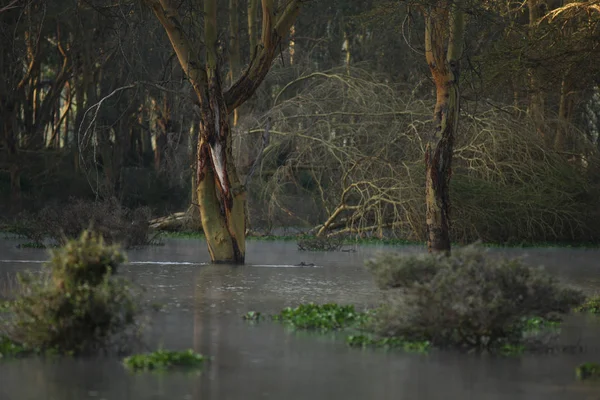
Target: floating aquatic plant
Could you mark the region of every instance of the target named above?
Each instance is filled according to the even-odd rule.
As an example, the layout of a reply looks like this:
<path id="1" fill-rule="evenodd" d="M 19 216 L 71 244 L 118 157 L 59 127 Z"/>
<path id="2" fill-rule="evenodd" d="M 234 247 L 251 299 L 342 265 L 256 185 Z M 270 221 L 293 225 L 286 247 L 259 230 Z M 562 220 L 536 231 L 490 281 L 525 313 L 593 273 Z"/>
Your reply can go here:
<path id="1" fill-rule="evenodd" d="M 170 351 L 161 349 L 151 353 L 133 355 L 125 358 L 123 362 L 126 367 L 134 371 L 166 370 L 177 367 L 194 368 L 201 367 L 208 358 L 189 349 L 185 351 Z"/>

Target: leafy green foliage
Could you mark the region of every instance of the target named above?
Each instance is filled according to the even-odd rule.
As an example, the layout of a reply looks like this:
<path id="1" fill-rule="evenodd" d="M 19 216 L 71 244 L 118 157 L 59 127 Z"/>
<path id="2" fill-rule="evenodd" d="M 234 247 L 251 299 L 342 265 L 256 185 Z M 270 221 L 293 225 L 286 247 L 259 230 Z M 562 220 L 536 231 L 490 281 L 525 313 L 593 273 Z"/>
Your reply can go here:
<path id="1" fill-rule="evenodd" d="M 258 321 L 262 319 L 264 319 L 264 317 L 261 312 L 252 311 L 248 311 L 245 315 L 242 316 L 243 319 L 247 321 Z"/>
<path id="2" fill-rule="evenodd" d="M 0 358 L 11 357 L 15 357 L 22 354 L 28 353 L 28 351 L 25 347 L 14 342 L 7 337 L 3 336 L 0 336 Z"/>
<path id="3" fill-rule="evenodd" d="M 346 337 L 347 344 L 352 347 L 360 347 L 364 348 L 369 347 L 400 349 L 407 351 L 420 352 L 427 352 L 430 348 L 430 342 L 426 341 L 408 341 L 401 337 L 384 337 L 376 338 L 370 335 L 361 334 L 357 335 L 351 335 Z"/>
<path id="4" fill-rule="evenodd" d="M 451 256 L 445 257 L 431 255 L 425 256 L 387 256 L 381 264 L 375 261 L 369 265 L 381 287 L 390 288 L 388 300 L 373 317 L 373 329 L 384 336 L 397 336 L 419 341 L 426 340 L 439 347 L 448 346 L 471 349 L 497 349 L 506 344 L 516 345 L 525 343 L 525 332 L 530 339 L 534 330 L 542 331 L 553 326 L 545 317 L 566 312 L 583 301 L 582 292 L 564 288 L 554 279 L 544 274 L 538 269 L 530 268 L 518 260 L 510 260 L 492 256 L 475 247 L 468 247 L 454 252 Z M 418 272 L 419 264 L 424 268 L 423 274 Z"/>
<path id="5" fill-rule="evenodd" d="M 576 368 L 576 375 L 579 380 L 600 380 L 600 363 L 594 363 L 590 362 L 588 363 L 584 363 L 580 365 Z"/>
<path id="6" fill-rule="evenodd" d="M 138 291 L 126 281 L 118 279 L 113 276 L 119 265 L 125 258 L 116 247 L 105 245 L 101 236 L 85 231 L 79 239 L 70 241 L 63 247 L 52 251 L 51 259 L 41 274 L 27 274 L 19 276 L 20 295 L 6 306 L 7 316 L 0 321 L 0 329 L 10 340 L 18 345 L 38 351 L 52 350 L 61 353 L 75 354 L 94 352 L 108 347 L 124 345 L 121 340 L 127 341 L 135 333 L 136 319 L 139 312 Z"/>
<path id="7" fill-rule="evenodd" d="M 589 298 L 583 303 L 574 309 L 575 311 L 580 312 L 585 312 L 595 314 L 600 314 L 600 296 L 596 296 Z"/>
<path id="8" fill-rule="evenodd" d="M 552 320 L 540 317 L 531 317 L 529 318 L 524 318 L 524 323 L 523 327 L 524 331 L 529 332 L 534 332 L 547 329 L 558 329 L 562 323 L 560 321 Z"/>
<path id="9" fill-rule="evenodd" d="M 277 315 L 272 318 L 279 320 L 295 328 L 302 329 L 315 329 L 325 331 L 340 329 L 352 326 L 357 326 L 364 323 L 368 318 L 367 314 L 356 312 L 353 305 L 342 306 L 332 303 L 320 305 L 311 303 L 307 304 L 302 304 L 295 308 L 288 307 L 284 309 Z"/>
<path id="10" fill-rule="evenodd" d="M 126 367 L 134 371 L 166 370 L 176 367 L 197 368 L 202 366 L 206 360 L 206 357 L 189 349 L 185 351 L 168 351 L 163 349 L 150 353 L 133 355 L 125 358 L 123 362 Z"/>

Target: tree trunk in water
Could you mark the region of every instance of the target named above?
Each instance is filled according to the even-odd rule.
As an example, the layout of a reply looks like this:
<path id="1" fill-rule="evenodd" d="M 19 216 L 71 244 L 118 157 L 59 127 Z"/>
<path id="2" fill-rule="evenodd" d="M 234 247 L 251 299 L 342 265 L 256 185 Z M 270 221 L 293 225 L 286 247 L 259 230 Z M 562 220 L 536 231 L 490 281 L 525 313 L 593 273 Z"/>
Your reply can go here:
<path id="1" fill-rule="evenodd" d="M 245 255 L 245 188 L 240 184 L 233 162 L 229 118 L 218 73 L 216 44 L 217 40 L 216 0 L 208 0 L 204 2 L 205 20 L 205 37 L 207 45 L 206 75 L 208 83 L 195 89 L 199 98 L 201 119 L 197 155 L 197 191 L 202 224 L 212 262 L 244 264 Z"/>
<path id="2" fill-rule="evenodd" d="M 454 138 L 458 127 L 459 107 L 459 60 L 461 55 L 464 30 L 464 21 L 461 1 L 453 1 L 448 8 L 448 1 L 438 1 L 435 6 L 429 8 L 425 13 L 426 30 L 425 35 L 426 58 L 436 86 L 436 103 L 434 117 L 434 131 L 427 143 L 425 153 L 426 175 L 426 217 L 428 248 L 429 252 L 450 252 L 451 246 L 449 233 L 450 223 L 450 207 L 449 188 Z M 447 41 L 447 51 L 443 50 Z"/>
<path id="3" fill-rule="evenodd" d="M 196 160 L 197 164 L 196 188 L 202 224 L 212 262 L 219 263 L 243 263 L 245 256 L 245 189 L 237 177 L 231 147 L 232 141 L 229 124 L 229 116 L 253 94 L 268 72 L 282 39 L 288 32 L 300 8 L 300 0 L 290 0 L 279 16 L 273 5 L 273 0 L 262 0 L 263 18 L 261 46 L 255 46 L 253 59 L 247 69 L 227 91 L 223 91 L 220 78 L 217 51 L 217 1 L 213 0 L 204 0 L 204 41 L 206 53 L 206 62 L 203 66 L 197 53 L 185 35 L 178 17 L 178 13 L 169 0 L 147 0 L 155 15 L 164 27 L 181 66 L 198 98 L 201 118 Z M 257 5 L 259 1 L 251 1 L 251 5 Z M 253 30 L 251 37 L 255 37 Z"/>

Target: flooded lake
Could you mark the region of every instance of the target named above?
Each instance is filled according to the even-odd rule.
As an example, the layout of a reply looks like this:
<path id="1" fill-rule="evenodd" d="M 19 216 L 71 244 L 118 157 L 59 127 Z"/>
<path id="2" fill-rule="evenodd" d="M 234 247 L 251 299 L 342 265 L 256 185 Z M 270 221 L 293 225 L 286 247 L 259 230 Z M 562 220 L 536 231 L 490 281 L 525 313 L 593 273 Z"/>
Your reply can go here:
<path id="1" fill-rule="evenodd" d="M 434 351 L 427 355 L 354 349 L 331 336 L 288 331 L 278 324 L 267 321 L 251 325 L 240 317 L 251 310 L 274 314 L 284 307 L 310 301 L 352 303 L 361 308 L 377 304 L 381 296 L 364 267 L 364 261 L 380 251 L 421 252 L 419 247 L 362 246 L 355 252 L 299 252 L 295 243 L 249 241 L 246 266 L 209 265 L 206 245 L 198 240 L 166 240 L 165 246 L 128 251 L 129 262 L 120 272 L 147 289 L 147 296 L 166 308 L 153 317 L 147 340 L 149 348 L 190 349 L 215 358 L 199 373 L 128 373 L 118 359 L 111 357 L 83 358 L 33 358 L 0 361 L 0 400 L 163 399 L 279 399 L 370 399 L 459 399 L 494 400 L 577 399 L 600 400 L 600 386 L 575 381 L 575 368 L 580 362 L 600 361 L 600 318 L 580 317 L 569 319 L 562 331 L 560 343 L 578 344 L 587 350 L 583 353 L 566 353 L 508 358 L 467 355 Z M 523 255 L 528 263 L 545 266 L 549 272 L 590 293 L 600 292 L 600 250 L 566 249 L 492 250 L 512 256 Z M 0 240 L 0 286 L 18 271 L 39 268 L 47 254 L 44 250 L 16 249 L 17 240 Z M 294 267 L 301 262 L 315 265 L 310 267 Z"/>

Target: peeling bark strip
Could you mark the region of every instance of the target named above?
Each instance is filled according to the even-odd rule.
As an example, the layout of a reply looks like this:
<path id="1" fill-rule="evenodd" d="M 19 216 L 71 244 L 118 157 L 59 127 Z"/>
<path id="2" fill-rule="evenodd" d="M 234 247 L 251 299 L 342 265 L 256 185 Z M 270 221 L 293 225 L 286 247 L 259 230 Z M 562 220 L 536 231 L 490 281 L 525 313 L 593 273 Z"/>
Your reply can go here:
<path id="1" fill-rule="evenodd" d="M 193 47 L 185 35 L 177 12 L 170 0 L 146 0 L 163 26 L 180 63 L 198 98 L 201 118 L 197 156 L 196 190 L 203 229 L 205 233 L 211 260 L 216 263 L 244 263 L 245 253 L 245 188 L 240 182 L 236 172 L 232 151 L 232 141 L 229 124 L 229 115 L 252 95 L 262 82 L 270 68 L 278 47 L 292 25 L 299 11 L 300 0 L 290 0 L 284 10 L 278 15 L 274 6 L 274 0 L 262 0 L 262 46 L 256 43 L 255 53 L 247 70 L 238 77 L 234 70 L 230 77 L 238 79 L 225 94 L 220 80 L 217 52 L 217 0 L 204 0 L 204 40 L 207 62 L 203 65 L 200 61 L 200 49 Z M 250 0 L 251 10 L 255 10 L 259 0 Z M 251 38 L 256 38 L 254 28 L 251 33 Z M 232 26 L 236 26 L 236 18 L 232 18 Z M 249 22 L 255 18 L 249 15 Z M 235 0 L 229 4 L 238 4 Z M 239 32 L 230 32 L 235 36 Z"/>
<path id="2" fill-rule="evenodd" d="M 449 234 L 450 222 L 450 203 L 449 190 L 454 139 L 458 127 L 459 109 L 459 63 L 462 52 L 462 45 L 464 33 L 464 0 L 437 0 L 434 5 L 430 6 L 424 11 L 425 23 L 425 37 L 426 59 L 436 86 L 436 104 L 434 114 L 434 130 L 427 143 L 425 153 L 426 175 L 426 189 L 425 187 L 427 236 L 429 252 L 450 252 L 451 247 Z M 443 50 L 447 42 L 447 51 Z"/>

